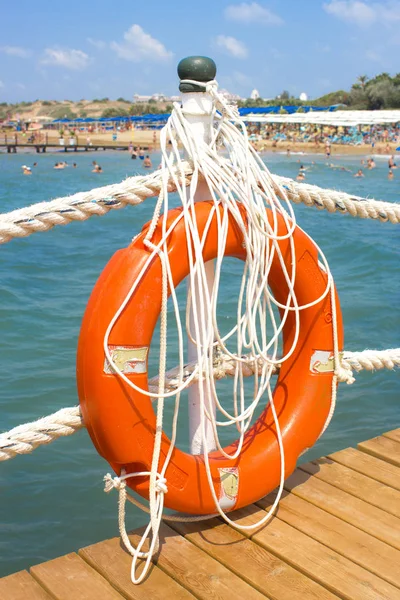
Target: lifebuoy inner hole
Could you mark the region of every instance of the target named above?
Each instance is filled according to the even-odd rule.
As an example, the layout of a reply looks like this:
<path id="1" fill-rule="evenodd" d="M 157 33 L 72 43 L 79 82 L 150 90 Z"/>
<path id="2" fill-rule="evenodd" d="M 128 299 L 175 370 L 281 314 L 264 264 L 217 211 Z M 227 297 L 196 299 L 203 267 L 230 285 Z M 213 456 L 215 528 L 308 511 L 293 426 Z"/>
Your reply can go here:
<path id="1" fill-rule="evenodd" d="M 225 257 L 222 265 L 216 313 L 219 332 L 223 338 L 237 324 L 237 310 L 244 265 L 243 261 L 232 257 Z M 167 371 L 176 367 L 179 363 L 178 335 L 173 302 L 170 296 L 167 306 Z M 188 415 L 189 393 L 187 389 L 181 393 L 176 446 L 183 451 L 189 452 Z M 231 376 L 216 380 L 216 390 L 220 403 L 229 413 L 233 415 L 233 392 L 234 380 Z M 159 318 L 152 337 L 148 360 L 148 379 L 158 376 L 159 369 L 160 333 L 160 318 Z M 186 331 L 187 277 L 177 286 L 176 290 L 183 333 L 184 361 L 187 362 L 188 343 Z M 172 421 L 175 403 L 175 397 L 165 399 L 164 407 L 164 422 L 163 429 L 167 436 L 171 438 L 172 428 Z M 227 446 L 238 438 L 239 434 L 235 425 L 219 428 L 219 437 L 223 446 Z M 245 404 L 246 408 L 252 401 L 255 387 L 255 380 L 253 376 L 243 378 L 243 386 L 245 394 Z M 237 334 L 235 333 L 225 342 L 230 352 L 237 354 Z M 253 424 L 267 404 L 267 393 L 261 399 L 253 417 Z M 270 316 L 266 317 L 266 330 L 269 341 L 274 333 Z M 279 312 L 274 305 L 273 312 L 277 328 L 281 322 Z M 259 316 L 257 322 L 257 335 L 262 347 L 261 325 Z M 282 354 L 282 333 L 278 341 L 278 357 Z M 222 421 L 227 420 L 224 415 L 218 411 L 217 418 Z M 275 384 L 276 375 L 271 378 L 272 390 Z M 242 314 L 245 308 L 246 297 L 244 295 Z M 247 354 L 250 349 L 243 347 L 243 354 Z M 240 411 L 240 398 L 238 394 L 238 405 Z M 153 410 L 157 404 L 153 401 Z"/>

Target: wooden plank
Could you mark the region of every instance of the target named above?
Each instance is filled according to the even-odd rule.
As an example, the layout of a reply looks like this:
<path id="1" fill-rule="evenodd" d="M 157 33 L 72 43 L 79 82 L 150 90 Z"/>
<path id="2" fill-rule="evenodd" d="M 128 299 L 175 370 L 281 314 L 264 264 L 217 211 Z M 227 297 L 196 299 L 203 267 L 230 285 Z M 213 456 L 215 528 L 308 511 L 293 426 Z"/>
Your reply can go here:
<path id="1" fill-rule="evenodd" d="M 231 571 L 163 523 L 160 532 L 160 550 L 156 564 L 199 599 L 210 600 L 218 599 L 241 600 L 260 600 L 266 598 Z M 135 546 L 140 539 L 142 531 L 130 533 Z"/>
<path id="2" fill-rule="evenodd" d="M 386 486 L 354 471 L 327 458 L 321 458 L 319 460 L 301 465 L 300 468 L 306 472 L 371 504 L 395 516 L 400 517 L 400 491 L 394 489 Z"/>
<path id="3" fill-rule="evenodd" d="M 371 478 L 395 489 L 400 490 L 400 468 L 353 448 L 348 448 L 329 455 L 329 458 L 340 464 L 348 467 Z"/>
<path id="4" fill-rule="evenodd" d="M 400 519 L 345 492 L 329 484 L 298 469 L 288 479 L 285 483 L 285 488 L 304 499 L 315 505 L 396 548 L 400 550 Z"/>
<path id="5" fill-rule="evenodd" d="M 399 600 L 399 589 L 395 587 L 334 551 L 294 528 L 278 518 L 273 518 L 268 525 L 262 528 L 251 536 L 251 539 L 325 587 L 344 600 Z M 236 518 L 241 524 L 252 523 L 260 519 L 265 512 L 257 507 L 252 506 L 235 512 Z M 294 594 L 293 598 L 299 597 Z"/>
<path id="6" fill-rule="evenodd" d="M 193 595 L 182 587 L 154 564 L 149 575 L 140 585 L 133 585 L 131 581 L 131 566 L 132 558 L 122 545 L 118 537 L 84 548 L 79 551 L 79 555 L 85 560 L 116 588 L 123 596 L 130 600 L 166 600 L 170 599 L 183 600 L 193 599 Z"/>
<path id="7" fill-rule="evenodd" d="M 27 571 L 21 571 L 14 574 L 4 577 L 0 579 L 0 596 L 1 600 L 51 600 L 51 597 Z"/>
<path id="8" fill-rule="evenodd" d="M 316 540 L 357 564 L 392 584 L 400 588 L 400 551 L 399 551 L 310 503 L 291 493 L 284 492 L 276 512 L 277 517 L 312 538 Z M 271 494 L 257 504 L 268 511 L 276 495 Z"/>
<path id="9" fill-rule="evenodd" d="M 397 429 L 384 433 L 383 436 L 398 442 L 400 442 L 400 428 L 398 429 Z"/>
<path id="10" fill-rule="evenodd" d="M 231 527 L 219 519 L 213 519 L 207 522 L 187 523 L 172 523 L 171 527 L 204 551 L 224 565 L 261 592 L 273 600 L 293 600 L 294 595 L 303 600 L 332 600 L 338 597 L 327 590 L 263 548 L 242 535 L 239 531 Z"/>
<path id="11" fill-rule="evenodd" d="M 381 436 L 359 443 L 357 447 L 361 451 L 370 454 L 397 466 L 400 466 L 400 444 L 393 440 L 383 436 Z"/>
<path id="12" fill-rule="evenodd" d="M 30 569 L 32 576 L 57 600 L 121 600 L 122 596 L 115 590 L 111 586 L 105 579 L 76 554 L 72 553 L 64 556 L 35 566 Z"/>

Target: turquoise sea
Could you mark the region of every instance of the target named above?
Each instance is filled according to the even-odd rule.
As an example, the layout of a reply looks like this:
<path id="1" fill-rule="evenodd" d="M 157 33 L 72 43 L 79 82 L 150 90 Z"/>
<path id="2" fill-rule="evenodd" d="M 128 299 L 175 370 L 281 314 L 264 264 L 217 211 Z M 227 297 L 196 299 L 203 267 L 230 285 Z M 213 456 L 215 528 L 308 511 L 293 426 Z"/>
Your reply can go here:
<path id="1" fill-rule="evenodd" d="M 150 199 L 143 204 L 118 211 L 15 241 L 0 247 L 0 381 L 0 430 L 5 431 L 17 425 L 77 403 L 75 380 L 75 353 L 81 318 L 94 283 L 107 261 L 118 248 L 126 245 L 151 216 L 156 200 Z M 110 468 L 96 453 L 86 432 L 82 431 L 31 453 L 0 464 L 0 577 L 117 534 L 117 495 L 104 495 L 102 477 Z M 351 350 L 392 348 L 400 346 L 400 326 L 399 227 L 391 224 L 368 221 L 300 206 L 295 208 L 299 224 L 318 242 L 328 259 L 339 291 L 345 327 L 345 349 Z M 120 181 L 128 175 L 145 173 L 140 160 L 132 161 L 127 153 L 37 154 L 0 155 L 0 204 L 2 213 L 37 202 Z M 384 371 L 376 373 L 359 373 L 353 386 L 340 385 L 336 413 L 325 435 L 303 460 L 311 459 L 348 446 L 400 426 L 399 373 Z M 353 178 L 352 173 L 329 168 L 324 157 L 270 154 L 263 157 L 274 173 L 296 177 L 299 158 L 306 167 L 315 161 L 307 175 L 307 182 L 394 202 L 400 202 L 400 168 L 391 182 L 387 178 L 387 159 L 376 158 L 377 168 L 361 179 Z M 226 284 L 222 286 L 221 311 L 228 327 L 234 316 L 234 306 L 231 300 L 240 265 L 227 262 Z M 343 165 L 355 172 L 360 166 L 360 157 L 333 157 L 332 162 Z M 133 527 L 146 522 L 144 514 L 130 508 L 128 526 Z M 79 167 L 53 170 L 54 161 L 65 159 L 71 164 L 76 161 Z M 38 164 L 31 177 L 21 176 L 21 164 L 32 165 L 35 160 Z M 91 172 L 91 160 L 98 160 L 104 171 L 100 176 Z M 174 347 L 171 343 L 170 367 L 175 363 Z M 153 166 L 159 165 L 159 155 L 153 155 Z M 186 444 L 182 419 L 182 445 Z"/>

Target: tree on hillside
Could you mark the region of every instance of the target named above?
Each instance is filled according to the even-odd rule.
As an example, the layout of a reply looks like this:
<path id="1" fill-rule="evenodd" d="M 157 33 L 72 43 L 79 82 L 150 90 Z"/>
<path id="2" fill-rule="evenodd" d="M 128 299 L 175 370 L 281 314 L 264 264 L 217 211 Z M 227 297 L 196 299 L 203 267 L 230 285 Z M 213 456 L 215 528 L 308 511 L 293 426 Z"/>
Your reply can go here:
<path id="1" fill-rule="evenodd" d="M 128 112 L 124 109 L 120 108 L 107 108 L 102 112 L 101 117 L 102 118 L 108 118 L 122 116 L 128 116 Z"/>
<path id="2" fill-rule="evenodd" d="M 357 83 L 360 85 L 361 89 L 364 89 L 368 80 L 369 79 L 367 75 L 359 75 L 357 79 Z"/>

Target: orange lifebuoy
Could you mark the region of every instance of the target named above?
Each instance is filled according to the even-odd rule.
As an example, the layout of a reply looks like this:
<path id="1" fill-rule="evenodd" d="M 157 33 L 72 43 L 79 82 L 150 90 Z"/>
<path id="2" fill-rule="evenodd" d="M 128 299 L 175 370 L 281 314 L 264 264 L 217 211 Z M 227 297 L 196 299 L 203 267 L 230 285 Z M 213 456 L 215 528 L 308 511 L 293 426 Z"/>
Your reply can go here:
<path id="1" fill-rule="evenodd" d="M 150 397 L 134 390 L 106 366 L 103 344 L 104 336 L 108 326 L 149 257 L 149 251 L 143 243 L 148 227 L 141 232 L 128 247 L 117 252 L 105 268 L 92 293 L 83 320 L 78 348 L 77 367 L 78 390 L 83 418 L 97 450 L 119 474 L 123 467 L 128 473 L 150 471 L 156 421 Z M 333 351 L 333 330 L 330 294 L 315 305 L 300 311 L 300 336 L 293 355 L 282 365 L 274 392 L 274 403 L 279 419 L 285 453 L 285 476 L 291 473 L 301 452 L 314 444 L 322 431 L 330 411 L 333 370 L 314 368 L 317 361 L 326 362 Z M 214 487 L 222 509 L 231 510 L 253 503 L 274 489 L 280 481 L 280 454 L 271 409 L 267 406 L 252 428 L 247 431 L 240 456 L 234 461 L 227 459 L 218 451 L 208 454 Z M 147 355 L 161 308 L 161 290 L 162 272 L 160 259 L 155 256 L 126 307 L 114 325 L 109 338 L 109 347 L 113 349 L 113 361 L 119 360 L 126 376 L 142 389 L 147 390 Z M 179 511 L 200 514 L 214 513 L 216 509 L 209 487 L 203 456 L 192 456 L 175 447 L 165 474 L 168 487 L 164 505 Z M 296 261 L 296 278 L 294 289 L 299 305 L 309 304 L 322 295 L 327 286 L 327 275 L 319 263 L 317 248 L 302 230 L 296 226 L 293 236 Z M 189 274 L 189 264 L 185 227 L 182 218 L 176 225 L 167 242 L 173 280 L 176 286 Z M 245 260 L 246 256 L 242 234 L 234 219 L 230 215 L 225 254 Z M 283 305 L 286 301 L 288 289 L 279 261 L 276 257 L 272 263 L 269 283 L 275 298 Z M 203 254 L 205 262 L 217 257 L 218 226 L 214 213 L 204 245 Z M 291 347 L 295 331 L 295 314 L 289 311 L 283 330 L 283 354 Z M 204 230 L 213 206 L 210 201 L 195 204 L 197 226 L 200 233 Z M 143 477 L 127 480 L 128 485 L 142 496 L 148 497 L 149 479 Z M 278 244 L 289 270 L 292 255 L 288 239 L 281 239 Z M 339 348 L 343 348 L 343 332 L 339 302 L 336 296 Z M 160 463 L 165 459 L 170 445 L 169 439 L 163 433 Z M 282 218 L 277 215 L 280 236 L 288 231 Z M 168 216 L 169 225 L 177 217 L 180 209 L 173 209 Z M 153 241 L 161 239 L 161 225 L 154 233 Z M 237 446 L 235 442 L 224 450 L 232 454 Z"/>

